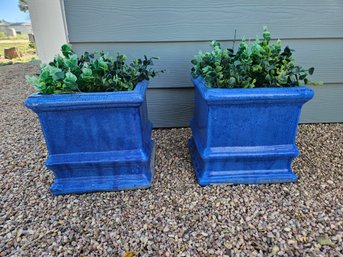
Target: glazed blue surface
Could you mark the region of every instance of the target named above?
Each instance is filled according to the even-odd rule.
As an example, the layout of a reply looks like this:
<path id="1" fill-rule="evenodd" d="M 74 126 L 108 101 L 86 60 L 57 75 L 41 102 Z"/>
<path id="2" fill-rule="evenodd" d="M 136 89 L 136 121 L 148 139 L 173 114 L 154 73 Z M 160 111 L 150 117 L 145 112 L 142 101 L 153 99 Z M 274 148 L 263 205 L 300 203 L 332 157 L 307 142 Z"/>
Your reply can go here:
<path id="1" fill-rule="evenodd" d="M 292 161 L 298 154 L 298 150 L 295 144 L 296 133 L 302 105 L 311 99 L 314 94 L 313 90 L 304 86 L 298 87 L 280 88 L 227 89 L 207 88 L 202 77 L 192 80 L 195 87 L 195 103 L 194 114 L 191 122 L 192 138 L 188 141 L 193 164 L 199 184 L 204 185 L 216 183 L 243 184 L 277 183 L 282 182 L 294 182 L 297 178 L 291 168 Z"/>
<path id="2" fill-rule="evenodd" d="M 107 191 L 150 187 L 152 182 L 154 169 L 154 142 L 151 138 L 152 124 L 148 119 L 145 93 L 148 85 L 147 80 L 137 84 L 134 91 L 98 93 L 83 93 L 50 95 L 32 94 L 24 104 L 38 115 L 46 142 L 49 154 L 46 164 L 47 168 L 53 171 L 55 178 L 51 190 L 53 194 L 81 193 L 97 191 Z"/>

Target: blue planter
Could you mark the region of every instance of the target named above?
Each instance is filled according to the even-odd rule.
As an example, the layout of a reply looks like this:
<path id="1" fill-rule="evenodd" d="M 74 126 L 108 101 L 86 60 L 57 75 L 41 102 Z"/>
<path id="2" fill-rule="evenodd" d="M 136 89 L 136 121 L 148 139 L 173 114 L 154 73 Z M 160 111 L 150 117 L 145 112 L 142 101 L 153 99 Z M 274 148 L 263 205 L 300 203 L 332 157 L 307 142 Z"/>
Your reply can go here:
<path id="1" fill-rule="evenodd" d="M 38 115 L 45 138 L 49 154 L 46 164 L 47 168 L 53 171 L 55 179 L 51 187 L 52 194 L 82 193 L 96 191 L 107 191 L 150 187 L 153 178 L 155 145 L 151 137 L 152 125 L 148 118 L 145 94 L 148 82 L 144 81 L 137 84 L 134 91 L 98 93 L 84 93 L 49 95 L 33 94 L 24 103 Z"/>
<path id="2" fill-rule="evenodd" d="M 287 88 L 224 89 L 207 88 L 202 77 L 192 80 L 195 87 L 195 106 L 194 115 L 191 122 L 192 137 L 189 141 L 189 147 L 197 178 L 200 185 L 206 185 L 216 183 L 243 184 L 253 184 L 287 182 L 297 181 L 297 176 L 292 172 L 291 165 L 292 161 L 298 154 L 298 150 L 295 144 L 296 132 L 302 105 L 313 97 L 313 90 L 304 86 Z"/>

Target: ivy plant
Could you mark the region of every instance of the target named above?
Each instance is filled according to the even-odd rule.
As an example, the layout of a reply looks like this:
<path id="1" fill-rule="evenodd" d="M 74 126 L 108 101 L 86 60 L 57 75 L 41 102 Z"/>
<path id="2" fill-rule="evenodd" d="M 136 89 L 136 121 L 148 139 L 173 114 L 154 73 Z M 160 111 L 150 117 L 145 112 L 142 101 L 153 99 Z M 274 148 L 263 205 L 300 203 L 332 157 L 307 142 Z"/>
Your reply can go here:
<path id="1" fill-rule="evenodd" d="M 271 43 L 271 38 L 270 33 L 265 26 L 264 28 L 262 41 L 257 37 L 252 43 L 243 38 L 236 52 L 231 48 L 222 48 L 219 42 L 215 41 L 211 42 L 212 51 L 204 53 L 200 51 L 199 53 L 192 61 L 193 66 L 191 71 L 193 78 L 201 77 L 205 80 L 207 87 L 220 88 L 243 88 L 266 87 L 291 87 L 309 84 L 317 84 L 309 81 L 308 76 L 313 74 L 314 68 L 305 69 L 296 65 L 292 54 L 293 50 L 286 46 L 282 52 L 281 46 L 281 40 L 277 40 L 275 43 Z"/>
<path id="2" fill-rule="evenodd" d="M 26 76 L 27 81 L 39 92 L 43 94 L 54 94 L 80 92 L 100 92 L 123 91 L 133 90 L 136 84 L 141 81 L 155 77 L 158 73 L 164 71 L 156 71 L 149 67 L 153 65 L 153 60 L 158 59 L 157 57 L 153 57 L 149 58 L 144 55 L 144 59 L 134 59 L 130 64 L 126 63 L 127 57 L 119 53 L 115 57 L 107 55 L 103 52 L 96 52 L 90 53 L 86 52 L 79 57 L 72 49 L 70 45 L 66 44 L 61 47 L 62 55 L 56 55 L 53 61 L 48 64 L 42 64 L 40 73 L 36 76 Z"/>

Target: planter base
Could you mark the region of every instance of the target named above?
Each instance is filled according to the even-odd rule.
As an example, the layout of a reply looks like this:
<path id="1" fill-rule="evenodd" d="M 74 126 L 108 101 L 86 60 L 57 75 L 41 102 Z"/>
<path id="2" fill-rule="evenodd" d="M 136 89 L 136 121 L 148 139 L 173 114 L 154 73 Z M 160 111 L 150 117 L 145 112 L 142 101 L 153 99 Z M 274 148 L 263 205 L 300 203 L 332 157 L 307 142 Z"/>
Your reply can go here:
<path id="1" fill-rule="evenodd" d="M 51 187 L 51 192 L 56 195 L 75 193 L 82 193 L 102 191 L 115 191 L 150 187 L 152 183 L 154 172 L 155 143 L 152 139 L 150 145 L 149 158 L 146 160 L 138 158 L 140 157 L 127 155 L 125 159 L 118 158 L 111 160 L 92 162 L 86 162 L 58 163 L 55 159 L 47 161 L 46 166 L 53 171 L 55 175 L 55 180 Z M 76 174 L 82 175 L 77 178 Z M 69 174 L 65 176 L 64 174 Z"/>
<path id="2" fill-rule="evenodd" d="M 298 155 L 298 151 L 296 147 L 292 145 L 281 146 L 277 146 L 272 149 L 259 148 L 246 151 L 239 149 L 232 148 L 230 152 L 226 151 L 205 153 L 198 148 L 193 136 L 188 142 L 190 152 L 193 165 L 195 170 L 198 183 L 202 186 L 205 186 L 211 184 L 263 184 L 275 183 L 294 182 L 297 180 L 297 176 L 292 172 L 291 167 L 292 160 Z"/>

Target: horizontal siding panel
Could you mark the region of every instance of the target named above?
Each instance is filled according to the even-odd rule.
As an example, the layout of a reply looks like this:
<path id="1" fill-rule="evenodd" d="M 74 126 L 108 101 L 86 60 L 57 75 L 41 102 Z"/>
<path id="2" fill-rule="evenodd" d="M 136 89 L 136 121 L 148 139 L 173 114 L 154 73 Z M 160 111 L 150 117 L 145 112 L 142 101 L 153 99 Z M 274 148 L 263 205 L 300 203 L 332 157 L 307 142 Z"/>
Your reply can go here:
<path id="1" fill-rule="evenodd" d="M 64 0 L 67 25 L 71 42 L 117 42 L 170 41 L 199 41 L 215 39 L 228 40 L 233 38 L 235 28 L 239 39 L 243 36 L 253 37 L 261 30 L 262 26 L 267 25 L 275 37 L 284 38 L 343 38 L 343 0 L 337 0 L 293 0 L 283 1 L 267 0 L 263 1 L 257 0 L 205 0 L 201 1 L 169 0 L 153 0 L 147 1 L 125 0 Z"/>
<path id="2" fill-rule="evenodd" d="M 148 89 L 147 94 L 148 109 L 149 113 L 149 118 L 152 122 L 155 127 L 187 127 L 190 121 L 193 110 L 193 104 L 194 92 L 193 88 L 184 88 L 180 89 Z"/>
<path id="3" fill-rule="evenodd" d="M 149 89 L 147 95 L 149 117 L 155 128 L 168 127 L 188 127 L 193 111 L 193 88 L 183 88 L 181 89 Z M 300 121 L 302 123 L 336 122 L 343 122 L 343 84 L 333 84 L 329 85 L 312 87 L 315 91 L 315 97 L 311 101 L 304 105 L 301 116 Z"/>
<path id="4" fill-rule="evenodd" d="M 300 122 L 305 123 L 335 122 L 343 122 L 343 84 L 331 84 L 322 86 L 312 87 L 315 91 L 315 96 L 311 101 L 304 105 L 301 116 Z"/>
<path id="5" fill-rule="evenodd" d="M 84 51 L 102 50 L 108 53 L 114 54 L 119 51 L 128 55 L 129 59 L 136 57 L 141 57 L 145 54 L 149 56 L 158 56 L 161 58 L 155 62 L 155 69 L 165 69 L 166 73 L 162 74 L 151 81 L 150 87 L 155 88 L 167 88 L 190 87 L 192 86 L 190 79 L 190 72 L 192 65 L 190 61 L 199 50 L 210 50 L 209 42 L 185 42 L 163 43 L 74 43 L 73 46 L 76 52 L 81 53 Z M 283 46 L 287 45 L 296 50 L 294 54 L 298 64 L 307 68 L 311 67 L 315 67 L 315 72 L 311 79 L 328 83 L 343 83 L 343 39 L 325 39 L 303 40 L 283 40 Z M 232 41 L 226 41 L 221 44 L 227 48 L 232 46 Z"/>

